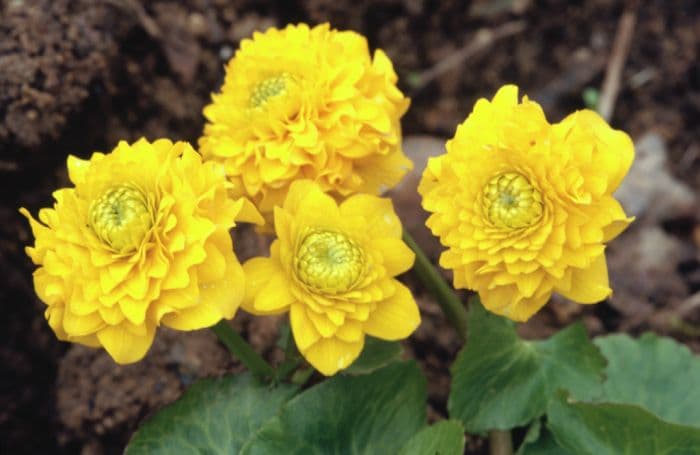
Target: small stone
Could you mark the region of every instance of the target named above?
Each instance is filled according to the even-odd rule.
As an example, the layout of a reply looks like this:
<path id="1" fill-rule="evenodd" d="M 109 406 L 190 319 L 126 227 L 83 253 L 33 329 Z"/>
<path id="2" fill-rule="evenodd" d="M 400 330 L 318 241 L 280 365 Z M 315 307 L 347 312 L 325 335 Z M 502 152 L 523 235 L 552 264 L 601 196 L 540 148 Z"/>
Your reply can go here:
<path id="1" fill-rule="evenodd" d="M 636 156 L 629 172 L 614 195 L 621 203 L 629 215 L 641 218 L 645 218 L 645 222 L 655 222 L 693 213 L 697 202 L 695 194 L 689 187 L 670 173 L 668 166 L 668 156 L 666 144 L 662 137 L 655 133 L 647 133 L 638 140 L 636 146 Z"/>

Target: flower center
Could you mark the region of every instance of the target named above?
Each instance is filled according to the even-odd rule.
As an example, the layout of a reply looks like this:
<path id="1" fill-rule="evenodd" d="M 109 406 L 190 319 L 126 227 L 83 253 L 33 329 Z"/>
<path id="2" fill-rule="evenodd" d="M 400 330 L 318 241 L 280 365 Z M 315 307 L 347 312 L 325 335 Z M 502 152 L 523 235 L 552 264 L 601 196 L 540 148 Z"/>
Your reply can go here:
<path id="1" fill-rule="evenodd" d="M 364 264 L 363 251 L 350 239 L 340 232 L 321 230 L 313 230 L 305 236 L 297 250 L 294 261 L 296 273 L 299 280 L 315 290 L 328 293 L 340 293 L 348 291 L 358 280 L 363 272 Z"/>
<path id="2" fill-rule="evenodd" d="M 258 83 L 252 90 L 250 98 L 250 106 L 254 108 L 263 107 L 270 98 L 283 94 L 287 87 L 287 83 L 289 76 L 285 73 L 268 78 Z"/>
<path id="3" fill-rule="evenodd" d="M 484 210 L 491 223 L 499 227 L 516 228 L 528 227 L 536 222 L 541 217 L 543 210 L 542 196 L 538 190 L 534 188 L 527 178 L 517 172 L 508 172 L 492 178 L 484 188 L 483 197 Z"/>
<path id="4" fill-rule="evenodd" d="M 136 251 L 153 224 L 153 218 L 145 194 L 133 185 L 126 184 L 113 187 L 104 192 L 101 196 L 92 202 L 89 209 L 89 225 L 100 240 L 118 252 L 123 253 Z"/>

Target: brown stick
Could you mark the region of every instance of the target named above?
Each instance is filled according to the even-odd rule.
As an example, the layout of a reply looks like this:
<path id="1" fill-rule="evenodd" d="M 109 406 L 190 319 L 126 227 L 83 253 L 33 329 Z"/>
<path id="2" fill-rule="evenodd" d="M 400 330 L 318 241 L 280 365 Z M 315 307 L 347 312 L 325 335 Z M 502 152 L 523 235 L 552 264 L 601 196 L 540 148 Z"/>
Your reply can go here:
<path id="1" fill-rule="evenodd" d="M 475 36 L 468 44 L 442 60 L 430 68 L 418 74 L 414 86 L 414 92 L 418 92 L 435 79 L 461 64 L 469 58 L 489 47 L 499 40 L 518 33 L 524 30 L 526 25 L 524 21 L 512 21 L 493 29 L 482 29 L 476 32 Z"/>
<path id="2" fill-rule="evenodd" d="M 141 25 L 148 35 L 155 39 L 160 39 L 162 35 L 161 31 L 158 25 L 147 13 L 141 3 L 135 0 L 107 0 L 107 3 L 126 11 L 129 11 L 135 15 Z"/>
<path id="3" fill-rule="evenodd" d="M 491 430 L 489 433 L 490 455 L 513 455 L 513 449 L 511 433 L 506 430 Z"/>
<path id="4" fill-rule="evenodd" d="M 620 87 L 622 73 L 630 48 L 636 21 L 636 11 L 628 10 L 623 13 L 620 19 L 617 30 L 601 91 L 598 109 L 599 114 L 607 121 L 611 119 Z"/>

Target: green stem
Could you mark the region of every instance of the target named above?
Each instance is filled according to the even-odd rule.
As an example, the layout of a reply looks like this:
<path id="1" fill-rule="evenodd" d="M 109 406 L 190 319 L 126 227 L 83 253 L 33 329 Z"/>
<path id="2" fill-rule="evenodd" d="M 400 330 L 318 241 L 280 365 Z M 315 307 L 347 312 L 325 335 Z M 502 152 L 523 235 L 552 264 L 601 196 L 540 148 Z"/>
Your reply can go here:
<path id="1" fill-rule="evenodd" d="M 236 332 L 224 319 L 212 327 L 212 331 L 216 334 L 220 341 L 228 348 L 230 352 L 242 362 L 257 378 L 264 380 L 271 379 L 274 375 L 274 369 Z"/>
<path id="2" fill-rule="evenodd" d="M 513 448 L 511 434 L 509 431 L 501 430 L 492 430 L 489 432 L 490 454 L 493 455 L 513 455 Z"/>
<path id="3" fill-rule="evenodd" d="M 299 386 L 303 386 L 309 379 L 313 374 L 315 370 L 312 368 L 307 368 L 305 369 L 300 369 L 294 372 L 291 378 L 291 382 Z"/>
<path id="4" fill-rule="evenodd" d="M 467 313 L 463 304 L 451 287 L 407 231 L 403 231 L 403 241 L 413 250 L 416 255 L 416 260 L 413 269 L 418 277 L 426 287 L 435 297 L 443 312 L 458 332 L 463 341 L 466 339 L 467 327 Z"/>
<path id="5" fill-rule="evenodd" d="M 302 359 L 297 347 L 290 328 L 289 327 L 285 341 L 285 359 L 278 367 L 276 373 L 276 380 L 281 381 L 286 380 L 297 368 L 301 363 Z"/>

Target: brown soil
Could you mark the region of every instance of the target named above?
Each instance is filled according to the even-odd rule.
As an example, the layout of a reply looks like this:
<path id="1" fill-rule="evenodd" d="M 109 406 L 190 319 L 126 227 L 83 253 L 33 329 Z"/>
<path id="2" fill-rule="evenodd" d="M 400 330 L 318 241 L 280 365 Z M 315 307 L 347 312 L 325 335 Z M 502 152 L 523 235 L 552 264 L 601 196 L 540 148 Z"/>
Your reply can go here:
<path id="1" fill-rule="evenodd" d="M 700 9 L 694 0 L 651 0 L 639 3 L 610 0 L 579 1 L 549 0 L 473 1 L 451 0 L 318 0 L 289 2 L 280 0 L 155 0 L 147 2 L 132 0 L 0 0 L 0 222 L 0 269 L 5 274 L 0 299 L 6 312 L 0 328 L 0 453 L 119 453 L 140 419 L 177 396 L 195 378 L 237 369 L 208 332 L 174 336 L 164 331 L 146 360 L 131 367 L 117 367 L 102 353 L 57 342 L 43 319 L 42 305 L 34 295 L 30 278 L 32 269 L 21 248 L 31 240 L 27 225 L 15 212 L 20 204 L 34 211 L 51 203 L 51 190 L 66 184 L 64 164 L 67 154 L 86 156 L 94 150 L 108 150 L 120 139 L 167 137 L 195 141 L 203 126 L 201 110 L 223 78 L 223 63 L 253 30 L 300 21 L 315 23 L 329 20 L 336 28 L 351 28 L 367 35 L 372 46 L 384 48 L 394 62 L 403 88 L 414 100 L 404 122 L 405 133 L 449 137 L 478 97 L 491 95 L 502 83 L 515 82 L 540 103 L 553 121 L 581 106 L 584 88 L 600 86 L 620 15 L 627 5 L 637 10 L 637 24 L 612 123 L 637 137 L 652 130 L 667 141 L 672 171 L 697 193 L 700 183 L 700 63 Z M 420 361 L 430 381 L 431 417 L 443 416 L 449 383 L 447 368 L 460 346 L 434 303 L 408 275 L 406 279 L 417 291 L 425 322 L 407 344 L 410 353 Z M 664 330 L 651 316 L 637 320 L 608 303 L 585 308 L 560 302 L 550 306 L 522 330 L 528 337 L 544 336 L 578 318 L 595 334 L 623 329 L 636 333 L 649 328 Z M 688 253 L 670 271 L 676 284 L 674 298 L 679 302 L 700 289 L 700 262 L 697 258 L 697 218 L 687 213 L 671 215 L 656 224 Z M 418 83 L 428 70 L 487 32 L 515 22 L 523 30 L 499 40 L 420 88 Z M 280 353 L 274 348 L 276 321 L 240 317 L 235 322 L 257 347 L 275 361 Z M 406 223 L 420 227 L 414 190 L 408 183 L 395 197 L 402 200 Z M 663 310 L 668 302 L 657 295 L 648 295 L 649 311 Z M 239 244 L 252 254 L 258 242 L 244 233 Z M 469 442 L 473 454 L 486 449 L 479 439 Z M 673 334 L 697 349 L 690 335 Z M 696 311 L 688 321 L 700 322 Z"/>

